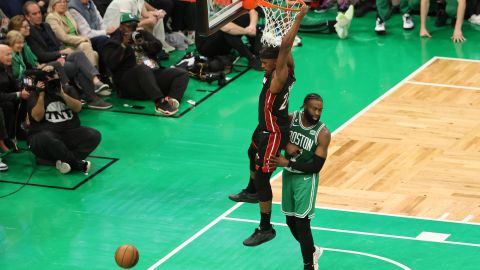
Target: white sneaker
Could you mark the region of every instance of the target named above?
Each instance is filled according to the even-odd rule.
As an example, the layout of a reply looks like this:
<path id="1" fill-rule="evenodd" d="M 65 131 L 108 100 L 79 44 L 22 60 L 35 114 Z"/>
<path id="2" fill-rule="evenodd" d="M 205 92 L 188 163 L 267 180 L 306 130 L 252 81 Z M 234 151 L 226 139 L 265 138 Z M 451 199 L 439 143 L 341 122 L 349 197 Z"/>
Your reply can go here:
<path id="1" fill-rule="evenodd" d="M 8 165 L 2 162 L 2 159 L 0 159 L 0 172 L 4 172 L 8 170 Z"/>
<path id="2" fill-rule="evenodd" d="M 313 254 L 313 262 L 314 270 L 318 270 L 318 263 L 319 257 L 321 257 L 323 253 L 323 249 L 321 247 L 315 246 L 315 250 Z"/>
<path id="3" fill-rule="evenodd" d="M 376 22 L 375 31 L 378 35 L 382 35 L 386 34 L 386 30 L 384 21 L 379 17 L 377 17 Z"/>
<path id="4" fill-rule="evenodd" d="M 85 164 L 85 169 L 82 171 L 87 174 L 87 172 L 88 174 L 91 168 L 91 163 L 92 162 L 88 161 L 83 160 L 83 161 Z"/>
<path id="5" fill-rule="evenodd" d="M 480 25 L 480 15 L 474 15 L 476 14 L 472 15 L 469 19 L 469 22 L 473 24 Z"/>
<path id="6" fill-rule="evenodd" d="M 354 12 L 354 6 L 350 5 L 348 9 L 345 13 L 338 12 L 336 19 L 337 23 L 334 25 L 336 32 L 339 37 L 339 38 L 344 39 L 348 36 L 348 32 L 349 28 L 350 27 Z"/>
<path id="7" fill-rule="evenodd" d="M 59 170 L 60 173 L 65 174 L 69 173 L 71 171 L 71 167 L 68 163 L 64 162 L 60 161 L 62 160 L 57 160 L 56 163 L 56 169 Z"/>
<path id="8" fill-rule="evenodd" d="M 403 22 L 403 29 L 408 30 L 412 30 L 414 28 L 414 24 L 412 19 L 411 18 L 410 14 L 406 13 L 402 16 Z"/>

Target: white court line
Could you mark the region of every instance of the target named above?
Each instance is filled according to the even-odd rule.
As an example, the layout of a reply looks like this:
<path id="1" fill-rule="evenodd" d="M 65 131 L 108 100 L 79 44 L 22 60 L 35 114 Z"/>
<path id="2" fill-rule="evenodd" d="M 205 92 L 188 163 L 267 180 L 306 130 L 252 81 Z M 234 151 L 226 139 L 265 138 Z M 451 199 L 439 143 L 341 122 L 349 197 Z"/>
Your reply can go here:
<path id="1" fill-rule="evenodd" d="M 404 82 L 407 84 L 422 85 L 427 86 L 431 86 L 447 88 L 452 88 L 468 90 L 480 91 L 480 87 L 461 86 L 457 85 L 453 85 L 434 83 L 423 82 L 413 81 L 408 81 Z"/>
<path id="2" fill-rule="evenodd" d="M 330 248 L 326 248 L 322 247 L 323 251 L 324 250 L 335 252 L 348 253 L 353 254 L 370 257 L 373 258 L 387 262 L 395 265 L 399 267 L 404 270 L 410 270 L 412 269 L 398 262 L 388 258 L 373 254 L 362 252 L 355 251 L 349 250 L 336 249 Z"/>
<path id="3" fill-rule="evenodd" d="M 214 220 L 192 236 L 165 256 L 159 260 L 154 264 L 150 267 L 149 266 L 148 270 L 152 270 L 155 269 L 177 253 L 204 233 L 223 219 L 232 212 L 245 203 L 242 202 L 238 202 L 240 203 L 237 203 Z M 271 183 L 278 179 L 282 175 L 281 171 L 274 176 L 270 179 L 270 183 Z"/>
<path id="4" fill-rule="evenodd" d="M 480 60 L 470 59 L 459 58 L 445 57 L 441 56 L 438 56 L 434 58 L 445 60 L 451 60 L 456 61 L 469 62 L 480 63 Z"/>
<path id="5" fill-rule="evenodd" d="M 463 220 L 463 222 L 467 223 L 472 219 L 474 218 L 474 215 L 470 215 L 466 216 Z"/>
<path id="6" fill-rule="evenodd" d="M 365 214 L 394 217 L 410 219 L 424 220 L 431 221 L 450 223 L 462 224 L 469 225 L 480 226 L 480 223 L 478 223 L 468 222 L 473 216 L 467 220 L 460 221 L 450 220 L 446 220 L 431 218 L 412 216 L 403 215 L 397 214 L 382 213 L 376 212 L 372 212 L 356 210 L 345 209 L 329 207 L 315 207 L 315 209 L 326 210 L 330 210 L 343 212 L 347 212 Z M 274 204 L 281 204 L 281 202 L 271 202 Z M 466 216 L 469 217 L 471 216 Z"/>
<path id="7" fill-rule="evenodd" d="M 350 234 L 363 235 L 379 237 L 388 238 L 407 240 L 426 242 L 435 243 L 455 245 L 466 246 L 476 247 L 480 247 L 480 244 L 468 243 L 464 242 L 448 241 L 432 241 L 420 239 L 413 237 L 401 236 L 388 234 L 384 234 L 365 232 L 359 231 L 345 230 L 322 227 L 311 226 L 312 231 L 313 230 L 326 231 L 342 233 Z M 225 217 L 222 219 L 233 221 L 253 223 L 259 223 L 259 221 L 255 220 L 246 219 L 238 218 Z M 272 222 L 273 225 L 287 227 L 287 224 L 283 223 Z"/>

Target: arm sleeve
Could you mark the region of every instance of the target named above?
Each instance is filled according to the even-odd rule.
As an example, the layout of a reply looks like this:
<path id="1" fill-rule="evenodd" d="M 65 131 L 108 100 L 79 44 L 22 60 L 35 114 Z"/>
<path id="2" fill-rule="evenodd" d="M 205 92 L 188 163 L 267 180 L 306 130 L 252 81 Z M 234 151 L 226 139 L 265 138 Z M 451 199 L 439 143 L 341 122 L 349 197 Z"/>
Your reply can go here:
<path id="1" fill-rule="evenodd" d="M 301 171 L 305 173 L 318 173 L 322 168 L 326 160 L 326 159 L 317 155 L 313 155 L 313 162 L 311 163 L 307 163 L 295 162 L 289 161 L 288 167 L 289 167 L 296 170 Z"/>

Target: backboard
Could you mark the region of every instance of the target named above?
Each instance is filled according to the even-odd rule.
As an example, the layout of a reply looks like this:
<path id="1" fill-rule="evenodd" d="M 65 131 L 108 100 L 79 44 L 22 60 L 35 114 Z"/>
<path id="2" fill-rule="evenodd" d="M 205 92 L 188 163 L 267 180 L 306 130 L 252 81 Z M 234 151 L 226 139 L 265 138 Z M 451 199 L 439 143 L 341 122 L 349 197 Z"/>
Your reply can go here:
<path id="1" fill-rule="evenodd" d="M 217 31 L 221 27 L 227 23 L 235 19 L 239 16 L 247 12 L 246 10 L 242 8 L 243 0 L 197 0 L 196 15 L 197 34 L 202 35 L 210 35 Z"/>

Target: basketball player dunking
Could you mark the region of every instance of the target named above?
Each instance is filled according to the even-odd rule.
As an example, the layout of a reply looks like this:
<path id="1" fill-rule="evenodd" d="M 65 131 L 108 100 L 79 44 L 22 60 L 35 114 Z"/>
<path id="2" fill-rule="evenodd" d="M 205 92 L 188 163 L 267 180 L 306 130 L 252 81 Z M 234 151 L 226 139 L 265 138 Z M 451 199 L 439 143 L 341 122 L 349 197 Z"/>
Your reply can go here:
<path id="1" fill-rule="evenodd" d="M 252 143 L 249 149 L 249 153 L 251 168 L 255 170 L 254 177 L 251 177 L 251 182 L 253 181 L 258 197 L 261 219 L 259 228 L 255 229 L 254 233 L 242 243 L 247 246 L 257 246 L 274 238 L 276 234 L 270 222 L 272 203 L 272 192 L 269 180 L 275 168 L 269 161 L 270 156 L 276 156 L 288 141 L 289 130 L 288 102 L 291 89 L 295 80 L 293 69 L 294 65 L 291 50 L 302 19 L 308 11 L 308 7 L 304 5 L 298 13 L 292 26 L 283 38 L 280 47 L 264 47 L 260 53 L 260 57 L 265 74 L 263 81 L 263 87 L 259 99 L 259 112 L 258 125 L 252 137 Z M 242 201 L 238 196 L 242 197 L 242 192 L 229 197 L 236 201 Z M 254 168 L 252 163 L 254 158 Z"/>

